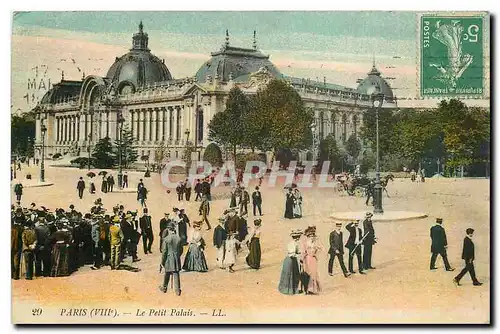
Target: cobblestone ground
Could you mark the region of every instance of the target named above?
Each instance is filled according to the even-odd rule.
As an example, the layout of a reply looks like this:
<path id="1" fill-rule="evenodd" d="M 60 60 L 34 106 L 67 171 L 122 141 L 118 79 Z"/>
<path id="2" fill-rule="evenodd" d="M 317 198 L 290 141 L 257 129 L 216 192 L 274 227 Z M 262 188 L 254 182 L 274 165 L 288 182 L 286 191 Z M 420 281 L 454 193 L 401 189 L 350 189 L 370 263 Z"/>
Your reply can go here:
<path id="1" fill-rule="evenodd" d="M 135 264 L 141 272 L 111 271 L 108 267 L 94 272 L 87 266 L 68 277 L 12 281 L 14 319 L 37 321 L 31 314 L 32 307 L 42 307 L 48 315 L 58 321 L 86 322 L 79 318 L 63 319 L 56 316 L 62 307 L 115 307 L 135 313 L 137 308 L 179 308 L 201 310 L 223 309 L 227 317 L 193 318 L 157 318 L 112 320 L 132 322 L 295 322 L 348 323 L 383 323 L 388 322 L 411 323 L 482 323 L 489 322 L 490 284 L 490 208 L 489 179 L 429 179 L 423 184 L 412 183 L 407 179 L 397 179 L 388 186 L 391 198 L 384 197 L 384 210 L 408 210 L 428 213 L 428 219 L 374 224 L 378 241 L 374 248 L 373 263 L 376 269 L 363 276 L 357 274 L 346 280 L 341 274 L 337 262 L 334 268 L 335 275 L 331 277 L 327 274 L 328 249 L 328 236 L 335 224 L 327 217 L 335 211 L 365 210 L 364 199 L 337 194 L 331 189 L 304 189 L 304 218 L 296 220 L 282 219 L 284 208 L 284 192 L 282 187 L 269 188 L 263 187 L 262 268 L 257 271 L 248 268 L 245 263 L 246 249 L 240 254 L 233 274 L 215 267 L 215 251 L 212 245 L 212 231 L 204 232 L 207 245 L 206 255 L 209 266 L 208 273 L 181 273 L 182 296 L 176 297 L 172 292 L 164 294 L 157 290 L 163 276 L 158 273 L 160 257 L 158 241 L 159 219 L 177 203 L 175 191 L 167 194 L 156 173 L 150 178 L 145 180 L 146 187 L 150 190 L 148 204 L 154 222 L 155 238 L 152 255 L 144 255 L 140 242 L 139 256 L 143 260 Z M 311 223 L 316 224 L 318 235 L 325 248 L 319 256 L 320 278 L 323 292 L 316 296 L 283 296 L 277 289 L 290 228 L 305 228 Z M 52 187 L 26 188 L 22 203 L 26 206 L 33 202 L 40 206 L 67 208 L 72 203 L 80 210 L 89 210 L 96 198 L 101 197 L 107 210 L 119 202 L 129 209 L 139 209 L 135 193 L 85 194 L 82 200 L 78 199 L 76 185 L 79 176 L 86 174 L 86 170 L 47 167 L 46 178 L 55 183 Z M 447 232 L 449 260 L 458 271 L 446 272 L 438 258 L 439 270 L 431 272 L 429 268 L 430 250 L 429 229 L 437 217 L 442 217 Z M 468 275 L 463 279 L 461 287 L 455 287 L 451 280 L 462 267 L 461 250 L 464 232 L 467 227 L 475 228 L 476 259 L 475 263 L 477 276 L 485 284 L 480 287 L 473 286 Z M 215 225 L 217 216 L 229 205 L 229 200 L 217 200 L 212 203 L 210 222 Z M 191 201 L 183 204 L 191 221 L 198 218 L 198 204 Z M 135 187 L 141 174 L 129 172 L 131 187 Z M 18 172 L 18 177 L 30 170 L 35 178 L 39 177 L 35 167 Z M 213 193 L 224 193 L 228 189 L 217 189 Z"/>

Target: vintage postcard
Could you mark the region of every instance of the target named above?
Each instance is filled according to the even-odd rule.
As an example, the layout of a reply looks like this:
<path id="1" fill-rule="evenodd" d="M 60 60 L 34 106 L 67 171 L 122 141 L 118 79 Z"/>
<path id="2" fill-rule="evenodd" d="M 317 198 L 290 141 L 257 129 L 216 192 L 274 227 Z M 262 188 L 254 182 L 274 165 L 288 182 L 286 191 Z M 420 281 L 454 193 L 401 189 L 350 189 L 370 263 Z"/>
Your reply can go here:
<path id="1" fill-rule="evenodd" d="M 480 12 L 59 12 L 13 12 L 12 23 L 11 175 L 11 250 L 12 322 L 16 324 L 485 324 L 491 323 L 490 192 L 490 15 Z"/>

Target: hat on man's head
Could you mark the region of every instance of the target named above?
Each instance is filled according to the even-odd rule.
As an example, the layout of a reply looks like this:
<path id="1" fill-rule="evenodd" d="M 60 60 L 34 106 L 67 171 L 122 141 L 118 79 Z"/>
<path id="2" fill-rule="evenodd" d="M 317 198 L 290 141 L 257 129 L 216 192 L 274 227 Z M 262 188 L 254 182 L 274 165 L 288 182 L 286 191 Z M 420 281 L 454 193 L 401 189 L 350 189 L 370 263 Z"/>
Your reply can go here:
<path id="1" fill-rule="evenodd" d="M 295 237 L 299 237 L 303 234 L 303 230 L 301 229 L 292 229 L 290 232 L 290 236 Z"/>
<path id="2" fill-rule="evenodd" d="M 254 225 L 257 226 L 261 226 L 262 220 L 260 219 L 255 219 L 254 221 Z"/>
<path id="3" fill-rule="evenodd" d="M 146 208 L 144 208 L 143 211 L 143 213 L 148 213 L 148 209 Z"/>
<path id="4" fill-rule="evenodd" d="M 472 234 L 474 233 L 474 229 L 470 228 L 468 228 L 467 227 L 466 232 L 467 235 Z"/>
<path id="5" fill-rule="evenodd" d="M 341 222 L 337 222 L 336 225 L 337 226 L 342 226 L 342 223 Z"/>
<path id="6" fill-rule="evenodd" d="M 75 208 L 75 207 L 72 203 L 69 207 L 71 210 Z"/>
<path id="7" fill-rule="evenodd" d="M 368 218 L 372 217 L 373 215 L 374 214 L 370 212 L 366 212 L 365 217 Z"/>
<path id="8" fill-rule="evenodd" d="M 179 211 L 180 210 L 176 207 L 174 207 L 173 210 L 173 212 Z"/>
<path id="9" fill-rule="evenodd" d="M 436 223 L 438 224 L 442 224 L 443 223 L 443 219 L 441 218 L 436 218 Z"/>

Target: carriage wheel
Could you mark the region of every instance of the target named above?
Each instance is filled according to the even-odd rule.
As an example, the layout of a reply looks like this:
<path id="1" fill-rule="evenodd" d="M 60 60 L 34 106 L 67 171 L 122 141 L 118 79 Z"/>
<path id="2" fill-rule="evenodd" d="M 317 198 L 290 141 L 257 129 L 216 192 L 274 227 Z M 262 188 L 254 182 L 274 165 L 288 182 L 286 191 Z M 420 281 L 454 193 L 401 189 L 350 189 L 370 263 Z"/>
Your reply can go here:
<path id="1" fill-rule="evenodd" d="M 362 187 L 359 186 L 355 188 L 354 193 L 356 196 L 357 197 L 364 197 L 365 193 L 365 189 Z"/>

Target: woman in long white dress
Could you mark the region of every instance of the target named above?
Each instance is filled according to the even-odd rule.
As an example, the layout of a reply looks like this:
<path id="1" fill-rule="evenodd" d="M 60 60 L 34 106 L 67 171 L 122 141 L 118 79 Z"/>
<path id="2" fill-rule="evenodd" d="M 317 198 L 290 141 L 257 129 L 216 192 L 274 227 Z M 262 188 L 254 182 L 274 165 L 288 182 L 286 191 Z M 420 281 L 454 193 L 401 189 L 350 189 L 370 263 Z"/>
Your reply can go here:
<path id="1" fill-rule="evenodd" d="M 295 188 L 294 192 L 293 197 L 294 195 L 294 205 L 293 210 L 294 218 L 301 218 L 302 216 L 302 196 L 299 190 Z"/>
<path id="2" fill-rule="evenodd" d="M 226 241 L 226 251 L 224 261 L 224 266 L 228 267 L 228 272 L 233 273 L 234 271 L 233 267 L 236 262 L 237 251 L 236 246 L 240 244 L 240 242 L 236 237 L 238 236 L 238 232 L 234 233 L 228 234 L 228 238 Z"/>

